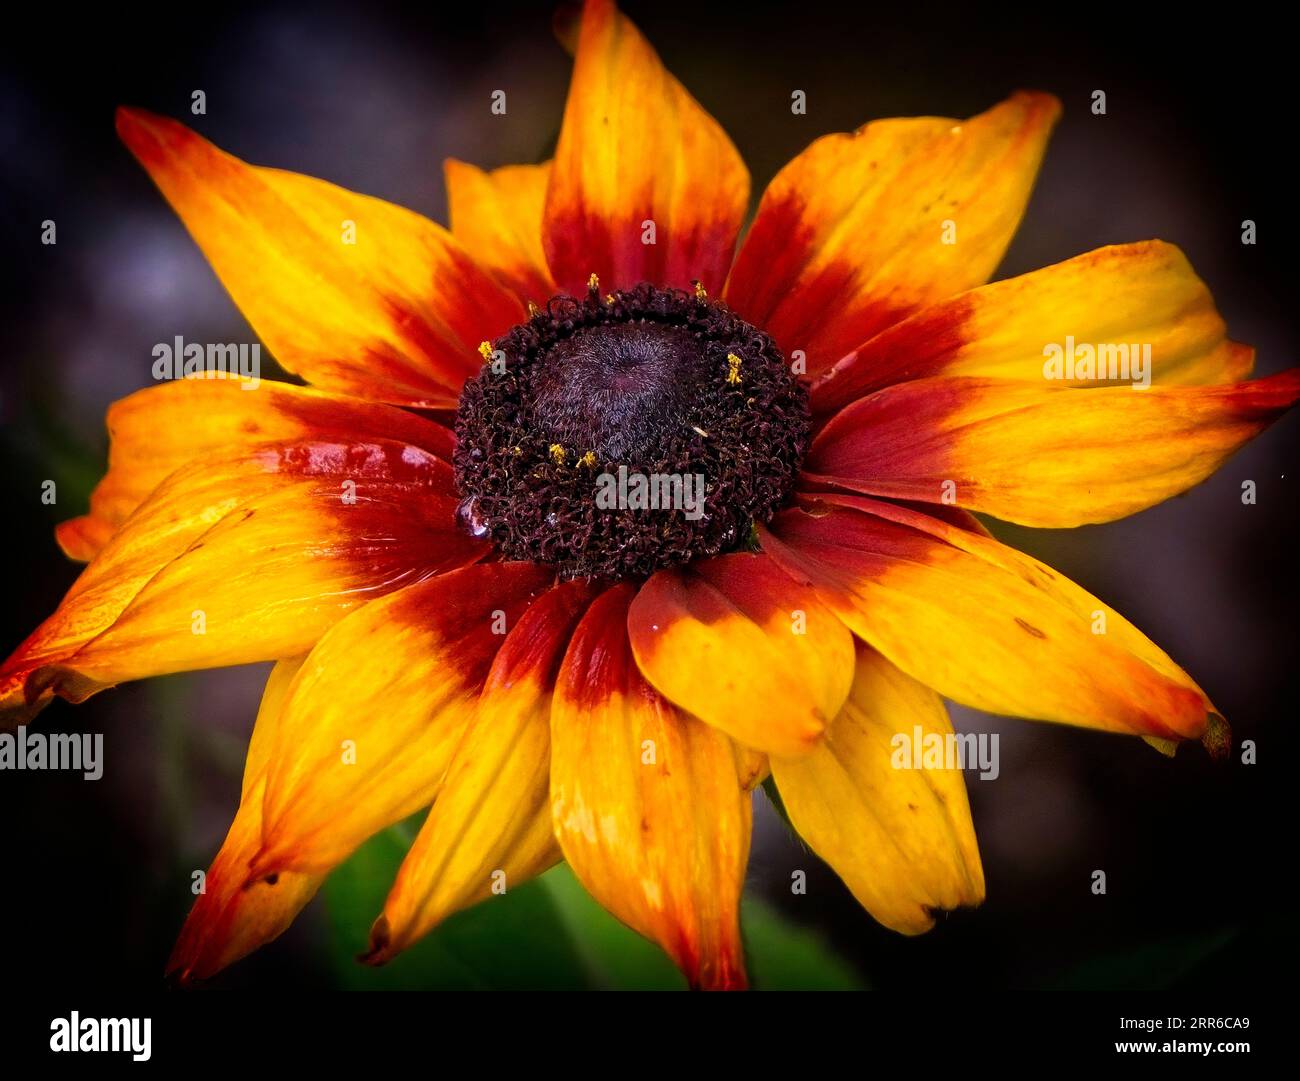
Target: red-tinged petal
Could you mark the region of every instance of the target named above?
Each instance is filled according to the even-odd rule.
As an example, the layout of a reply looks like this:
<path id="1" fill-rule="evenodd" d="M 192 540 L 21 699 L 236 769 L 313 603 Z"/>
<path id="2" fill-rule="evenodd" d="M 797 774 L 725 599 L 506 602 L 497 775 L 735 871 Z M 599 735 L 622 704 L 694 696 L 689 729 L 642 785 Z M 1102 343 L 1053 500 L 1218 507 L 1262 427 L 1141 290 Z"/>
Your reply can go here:
<path id="1" fill-rule="evenodd" d="M 454 407 L 461 384 L 482 364 L 476 347 L 522 320 L 522 304 L 439 226 L 408 210 L 302 175 L 247 164 L 223 152 L 177 122 L 133 109 L 120 109 L 117 130 L 181 218 L 240 309 L 280 363 L 318 386 L 380 401 L 437 408 Z"/>
<path id="2" fill-rule="evenodd" d="M 56 612 L 0 667 L 0 714 L 12 722 L 26 719 L 56 694 L 77 702 L 113 683 L 185 670 L 267 660 L 304 653 L 344 613 L 381 594 L 481 558 L 489 548 L 457 528 L 451 467 L 427 452 L 407 444 L 376 440 L 363 443 L 252 444 L 230 458 L 195 462 L 171 475 L 135 512 L 77 580 Z"/>
<path id="3" fill-rule="evenodd" d="M 816 376 L 870 337 L 920 309 L 989 280 L 1022 216 L 1051 129 L 1059 114 L 1059 103 L 1047 94 L 1021 92 L 966 122 L 931 117 L 875 121 L 851 133 L 821 137 L 777 174 L 762 198 L 754 223 L 739 252 L 726 289 L 726 300 L 741 316 L 772 334 L 789 359 L 803 361 L 807 374 Z"/>
<path id="4" fill-rule="evenodd" d="M 721 290 L 750 193 L 746 166 L 723 130 L 667 71 L 637 28 L 607 0 L 588 0 L 584 9 L 572 79 L 547 194 L 542 237 L 550 268 L 561 290 L 581 296 L 593 271 L 605 289 L 629 287 L 643 281 L 686 289 L 697 279 L 708 289 Z"/>
<path id="5" fill-rule="evenodd" d="M 412 444 L 449 463 L 455 441 L 450 430 L 405 410 L 269 380 L 247 391 L 238 379 L 199 379 L 177 380 L 141 390 L 112 404 L 106 421 L 111 441 L 108 472 L 92 493 L 90 514 L 62 523 L 57 530 L 58 541 L 71 559 L 90 560 L 128 516 L 168 475 L 189 462 L 211 455 L 229 455 L 234 449 L 253 442 L 273 441 L 390 439 Z"/>
<path id="6" fill-rule="evenodd" d="M 548 568 L 526 563 L 499 563 L 465 568 L 395 592 L 352 613 L 321 638 L 288 691 L 271 748 L 263 810 L 263 844 L 250 869 L 250 878 L 287 871 L 322 874 L 343 860 L 367 837 L 432 803 L 506 633 L 554 579 Z"/>
<path id="7" fill-rule="evenodd" d="M 591 585 L 572 580 L 539 597 L 508 634 L 492 666 L 463 739 L 457 747 L 433 807 L 401 867 L 371 936 L 370 963 L 385 963 L 455 911 L 524 882 L 558 862 L 561 857 L 552 829 L 549 793 L 551 699 L 559 666 L 573 631 L 595 594 Z"/>
<path id="8" fill-rule="evenodd" d="M 634 587 L 624 584 L 609 590 L 594 602 L 578 627 L 565 657 L 553 701 L 551 791 L 555 831 L 569 865 L 590 893 L 614 915 L 661 946 L 672 957 L 693 987 L 713 989 L 742 988 L 746 982 L 739 928 L 739 904 L 750 839 L 752 797 L 740 788 L 732 744 L 722 733 L 676 709 L 642 679 L 630 649 L 626 628 Z"/>
<path id="9" fill-rule="evenodd" d="M 846 699 L 852 679 L 854 655 L 851 636 L 833 613 L 809 590 L 795 583 L 765 556 L 737 553 L 657 573 L 644 584 L 631 607 L 628 630 L 638 666 L 649 682 L 671 701 L 747 746 L 772 754 L 796 755 L 808 751 Z"/>
<path id="10" fill-rule="evenodd" d="M 772 769 L 783 804 L 796 830 L 847 884 L 857 899 L 884 925 L 905 934 L 921 933 L 934 925 L 934 911 L 981 903 L 984 897 L 984 878 L 960 764 L 933 760 L 930 745 L 937 739 L 942 750 L 954 732 L 942 701 L 934 691 L 910 677 L 869 647 L 860 647 L 852 694 L 816 749 L 799 759 L 773 758 Z"/>
<path id="11" fill-rule="evenodd" d="M 272 882 L 260 881 L 245 888 L 248 863 L 261 844 L 261 809 L 269 750 L 285 693 L 305 658 L 278 662 L 269 678 L 249 747 L 239 809 L 221 848 L 205 875 L 203 888 L 186 919 L 167 965 L 167 972 L 182 983 L 208 978 L 282 934 L 317 891 L 322 877 L 285 873 Z"/>
<path id="12" fill-rule="evenodd" d="M 860 397 L 894 383 L 933 376 L 974 376 L 1042 380 L 1045 360 L 1054 345 L 1064 349 L 1067 344 L 1150 346 L 1149 380 L 1156 386 L 1234 383 L 1249 376 L 1254 350 L 1226 339 L 1225 326 L 1206 287 L 1179 248 L 1158 240 L 1102 248 L 1027 274 L 976 288 L 924 309 L 859 345 L 812 385 L 813 412 L 828 415 Z M 1063 385 L 1096 386 L 1118 381 L 1096 377 L 1077 365 Z"/>
<path id="13" fill-rule="evenodd" d="M 1047 566 L 992 539 L 907 509 L 859 497 L 820 495 L 812 513 L 799 509 L 783 512 L 759 532 L 764 550 L 789 573 L 814 586 L 853 631 L 907 673 L 950 699 L 991 712 L 1166 739 L 1201 738 L 1215 709 L 1206 696 L 1173 661 L 1120 615 Z"/>
<path id="14" fill-rule="evenodd" d="M 1034 527 L 1068 527 L 1119 519 L 1188 490 L 1213 473 L 1227 458 L 1293 406 L 1300 397 L 1300 368 L 1276 376 L 1241 384 L 1182 387 L 1117 387 L 1083 390 L 1026 381 L 979 378 L 935 378 L 894 385 L 858 401 L 837 414 L 816 437 L 803 467 L 809 479 L 874 495 L 955 505 Z"/>
<path id="15" fill-rule="evenodd" d="M 454 237 L 520 299 L 542 305 L 558 291 L 548 267 L 542 245 L 542 217 L 551 164 L 505 166 L 489 172 L 452 158 L 444 163 L 451 231 Z"/>
<path id="16" fill-rule="evenodd" d="M 926 514 L 959 529 L 964 529 L 988 537 L 993 536 L 989 529 L 971 513 L 956 506 L 904 500 L 893 500 L 899 505 L 907 509 Z M 807 498 L 817 498 L 815 493 Z"/>

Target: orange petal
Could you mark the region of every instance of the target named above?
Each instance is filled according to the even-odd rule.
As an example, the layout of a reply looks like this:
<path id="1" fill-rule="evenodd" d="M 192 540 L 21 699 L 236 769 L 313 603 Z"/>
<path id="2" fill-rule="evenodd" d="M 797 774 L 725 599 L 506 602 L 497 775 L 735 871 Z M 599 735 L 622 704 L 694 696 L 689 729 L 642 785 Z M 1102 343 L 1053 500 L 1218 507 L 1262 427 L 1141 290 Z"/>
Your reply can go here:
<path id="1" fill-rule="evenodd" d="M 74 584 L 58 610 L 0 667 L 0 716 L 21 721 L 57 694 L 76 702 L 113 683 L 191 669 L 255 662 L 303 653 L 345 612 L 384 592 L 481 558 L 488 548 L 457 528 L 450 465 L 409 444 L 377 440 L 364 443 L 253 444 L 227 459 L 200 460 L 174 473 L 142 504 Z"/>
<path id="2" fill-rule="evenodd" d="M 285 693 L 305 658 L 277 663 L 267 683 L 248 752 L 239 809 L 222 846 L 205 875 L 204 888 L 190 911 L 167 964 L 167 972 L 183 983 L 211 976 L 279 936 L 314 895 L 323 879 L 319 876 L 286 873 L 272 882 L 260 881 L 245 888 L 248 863 L 261 845 L 261 809 L 269 750 Z"/>
<path id="3" fill-rule="evenodd" d="M 1187 385 L 1237 382 L 1249 376 L 1254 350 L 1226 339 L 1224 323 L 1209 292 L 1179 248 L 1158 240 L 1102 248 L 1027 274 L 979 287 L 924 309 L 859 345 L 820 378 L 812 388 L 812 406 L 819 415 L 833 412 L 861 396 L 897 382 L 941 375 L 963 375 L 1038 380 L 1043 378 L 1045 349 L 1071 341 L 1101 346 L 1134 343 L 1151 346 L 1151 382 L 1157 385 Z M 1105 384 L 1077 368 L 1065 385 L 1092 386 Z"/>
<path id="4" fill-rule="evenodd" d="M 387 961 L 457 910 L 519 885 L 561 859 L 552 829 L 549 794 L 551 697 L 559 667 L 572 633 L 595 593 L 589 585 L 573 580 L 556 587 L 537 600 L 510 631 L 494 661 L 466 734 L 457 748 L 430 814 L 406 857 L 371 936 L 371 964 Z"/>
<path id="5" fill-rule="evenodd" d="M 1021 219 L 1050 131 L 1060 112 L 1059 102 L 1047 94 L 1021 92 L 966 122 L 931 117 L 875 121 L 851 133 L 821 137 L 778 174 L 766 191 L 728 281 L 725 299 L 741 316 L 770 332 L 792 361 L 801 350 L 807 374 L 817 375 L 877 332 L 924 307 L 989 280 Z"/>
<path id="6" fill-rule="evenodd" d="M 695 279 L 716 292 L 722 287 L 748 200 L 749 178 L 744 163 L 723 130 L 667 71 L 637 28 L 607 0 L 588 0 L 585 6 L 571 85 L 547 194 L 543 224 L 543 243 L 551 270 L 561 290 L 581 296 L 593 271 L 604 289 L 627 287 L 642 281 L 688 289 Z"/>
<path id="7" fill-rule="evenodd" d="M 112 404 L 106 418 L 111 442 L 108 472 L 91 495 L 91 514 L 62 523 L 57 530 L 58 541 L 71 559 L 90 560 L 138 505 L 176 468 L 209 455 L 221 456 L 246 443 L 268 441 L 393 439 L 412 444 L 450 463 L 454 440 L 450 430 L 400 409 L 275 381 L 263 381 L 255 390 L 245 391 L 236 379 L 181 379 L 141 390 Z"/>
<path id="8" fill-rule="evenodd" d="M 635 930 L 658 943 L 672 957 L 693 987 L 716 989 L 744 987 L 745 978 L 738 912 L 750 838 L 752 797 L 740 789 L 732 745 L 722 733 L 677 710 L 646 683 L 638 671 L 627 638 L 628 607 L 635 588 L 624 583 L 597 598 L 578 627 L 564 659 L 552 707 L 551 797 L 556 835 L 571 869 L 599 902 Z"/>
<path id="9" fill-rule="evenodd" d="M 860 647 L 852 694 L 822 741 L 810 754 L 797 759 L 773 758 L 772 769 L 783 804 L 796 830 L 847 884 L 857 899 L 884 925 L 908 935 L 926 931 L 934 924 L 933 910 L 978 904 L 984 898 L 984 878 L 960 764 L 926 762 L 930 742 L 944 743 L 954 732 L 940 697 L 868 647 Z"/>
<path id="10" fill-rule="evenodd" d="M 478 343 L 497 336 L 522 319 L 521 303 L 473 260 L 447 232 L 416 213 L 306 176 L 247 164 L 223 152 L 179 123 L 134 109 L 118 111 L 118 132 L 177 212 L 240 309 L 280 364 L 318 386 L 396 404 L 454 408 L 461 383 L 481 366 Z"/>
<path id="11" fill-rule="evenodd" d="M 510 165 L 489 172 L 451 158 L 444 163 L 451 231 L 454 237 L 520 299 L 541 305 L 558 292 L 548 268 L 542 246 L 542 215 L 551 166 L 549 162 L 538 165 Z"/>
<path id="12" fill-rule="evenodd" d="M 774 754 L 794 755 L 808 751 L 843 704 L 851 685 L 854 655 L 851 636 L 832 612 L 809 590 L 796 584 L 765 556 L 737 553 L 657 573 L 643 586 L 631 606 L 628 628 L 639 669 L 662 695 L 749 747 Z"/>
<path id="13" fill-rule="evenodd" d="M 769 757 L 764 753 L 733 742 L 733 747 L 736 757 L 738 779 L 743 790 L 751 791 L 766 780 L 771 772 Z"/>
<path id="14" fill-rule="evenodd" d="M 1202 737 L 1214 707 L 1195 683 L 1154 644 L 1116 612 L 1048 567 L 989 538 L 913 511 L 859 497 L 822 495 L 812 514 L 799 509 L 779 513 L 769 529 L 759 527 L 763 547 L 786 571 L 812 584 L 854 632 L 907 673 L 950 699 L 991 712 L 1169 739 Z"/>
<path id="15" fill-rule="evenodd" d="M 401 590 L 362 607 L 321 638 L 288 691 L 271 750 L 263 812 L 263 846 L 251 866 L 251 878 L 291 870 L 315 874 L 331 869 L 372 834 L 432 803 L 505 634 L 554 578 L 549 569 L 528 563 L 499 563 L 465 568 Z"/>
<path id="16" fill-rule="evenodd" d="M 1186 491 L 1213 473 L 1227 458 L 1295 404 L 1300 395 L 1300 368 L 1245 384 L 1182 387 L 1114 387 L 1086 390 L 1015 380 L 972 378 L 937 378 L 897 384 L 864 398 L 837 414 L 816 437 L 804 466 L 808 479 L 874 495 L 952 504 L 1030 526 L 1069 527 L 1119 519 Z"/>

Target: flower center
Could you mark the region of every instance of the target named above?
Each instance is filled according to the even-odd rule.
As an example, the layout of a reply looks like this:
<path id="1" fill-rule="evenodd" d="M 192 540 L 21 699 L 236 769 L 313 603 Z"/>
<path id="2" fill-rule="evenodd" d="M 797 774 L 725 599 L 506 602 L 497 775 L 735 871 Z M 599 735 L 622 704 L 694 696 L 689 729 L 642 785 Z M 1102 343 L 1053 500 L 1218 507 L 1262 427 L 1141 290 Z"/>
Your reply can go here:
<path id="1" fill-rule="evenodd" d="M 771 338 L 697 290 L 694 294 L 644 285 L 602 296 L 594 277 L 586 297 L 559 296 L 493 343 L 483 343 L 484 367 L 463 389 L 457 418 L 454 462 L 462 526 L 479 537 L 490 535 L 506 557 L 555 565 L 563 577 L 645 577 L 657 569 L 741 547 L 748 541 L 754 520 L 765 521 L 788 499 L 809 438 L 808 393 L 789 371 Z"/>

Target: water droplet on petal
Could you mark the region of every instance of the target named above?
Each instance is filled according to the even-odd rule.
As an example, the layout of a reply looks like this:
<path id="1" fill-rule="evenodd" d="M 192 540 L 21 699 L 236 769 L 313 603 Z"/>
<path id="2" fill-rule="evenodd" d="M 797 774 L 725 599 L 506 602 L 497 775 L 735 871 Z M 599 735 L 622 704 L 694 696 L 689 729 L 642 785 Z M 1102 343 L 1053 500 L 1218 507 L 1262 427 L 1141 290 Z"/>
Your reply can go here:
<path id="1" fill-rule="evenodd" d="M 455 513 L 456 519 L 460 527 L 472 537 L 481 538 L 489 532 L 489 525 L 486 519 L 481 516 L 478 509 L 478 502 L 476 497 L 471 496 L 462 501 L 458 506 Z"/>

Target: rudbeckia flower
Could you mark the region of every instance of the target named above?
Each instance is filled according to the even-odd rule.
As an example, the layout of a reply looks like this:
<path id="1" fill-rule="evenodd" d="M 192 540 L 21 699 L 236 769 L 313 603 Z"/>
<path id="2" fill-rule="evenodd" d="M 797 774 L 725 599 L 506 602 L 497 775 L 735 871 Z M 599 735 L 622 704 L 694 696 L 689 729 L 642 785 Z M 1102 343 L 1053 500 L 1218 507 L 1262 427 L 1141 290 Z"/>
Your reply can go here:
<path id="1" fill-rule="evenodd" d="M 1248 382 L 1254 351 L 1229 340 L 1209 293 L 1178 249 L 1157 240 L 1105 248 L 1019 277 L 990 283 L 1024 209 L 1060 105 L 1046 93 L 1021 92 L 971 119 L 894 118 L 816 140 L 769 183 L 740 246 L 751 182 L 735 146 L 609 1 L 589 0 L 573 33 L 574 72 L 553 161 L 494 170 L 447 162 L 451 228 L 320 180 L 241 162 L 172 120 L 123 108 L 117 127 L 277 361 L 306 384 L 186 378 L 143 390 L 110 407 L 111 458 L 86 515 L 58 527 L 60 546 L 87 566 L 59 607 L 0 669 L 0 704 L 20 724 L 57 695 L 75 703 L 123 681 L 200 668 L 274 661 L 249 747 L 239 808 L 169 962 L 180 979 L 206 978 L 283 932 L 334 867 L 374 833 L 427 807 L 428 814 L 373 925 L 367 960 L 385 962 L 454 912 L 565 861 L 598 902 L 667 951 L 694 987 L 745 986 L 739 913 L 755 786 L 770 777 L 794 827 L 879 923 L 908 935 L 929 929 L 937 911 L 980 903 L 986 887 L 960 769 L 891 767 L 895 733 L 951 734 L 943 697 L 990 712 L 1141 736 L 1167 752 L 1184 739 L 1224 748 L 1228 728 L 1201 687 L 1137 628 L 1066 577 L 997 541 L 971 512 L 1030 526 L 1065 527 L 1116 520 L 1190 489 L 1297 400 L 1298 370 Z M 635 479 L 703 480 L 695 506 L 637 504 Z M 597 503 L 608 477 L 620 477 L 613 506 Z"/>

